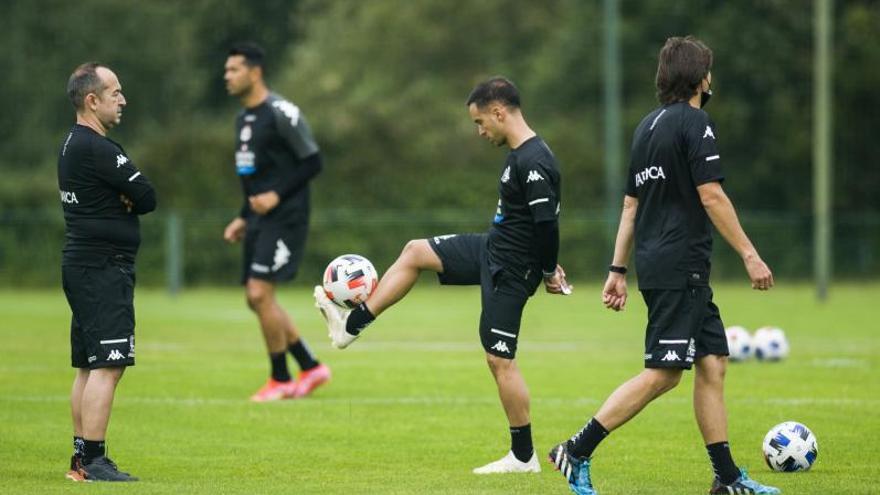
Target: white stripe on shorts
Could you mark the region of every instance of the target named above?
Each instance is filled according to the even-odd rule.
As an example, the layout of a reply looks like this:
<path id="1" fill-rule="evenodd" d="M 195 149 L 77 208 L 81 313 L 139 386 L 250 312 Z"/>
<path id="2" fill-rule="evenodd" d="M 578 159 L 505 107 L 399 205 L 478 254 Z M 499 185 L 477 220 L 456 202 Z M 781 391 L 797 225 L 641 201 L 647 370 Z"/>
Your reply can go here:
<path id="1" fill-rule="evenodd" d="M 517 336 L 511 333 L 505 332 L 491 327 L 490 332 L 493 333 L 498 334 L 504 336 L 515 339 L 517 338 Z"/>
<path id="2" fill-rule="evenodd" d="M 139 171 L 137 172 L 128 178 L 128 181 L 131 182 L 136 178 L 142 174 Z"/>
<path id="3" fill-rule="evenodd" d="M 662 340 L 662 339 L 658 341 L 658 343 L 663 344 L 687 344 L 689 341 L 687 339 L 675 340 Z"/>
<path id="4" fill-rule="evenodd" d="M 540 198 L 529 202 L 529 203 L 527 204 L 532 205 L 545 202 L 549 202 L 549 198 L 545 198 Z"/>
<path id="5" fill-rule="evenodd" d="M 129 339 L 125 338 L 121 339 L 103 340 L 102 341 L 101 339 L 100 344 L 107 344 L 124 343 L 129 341 Z"/>

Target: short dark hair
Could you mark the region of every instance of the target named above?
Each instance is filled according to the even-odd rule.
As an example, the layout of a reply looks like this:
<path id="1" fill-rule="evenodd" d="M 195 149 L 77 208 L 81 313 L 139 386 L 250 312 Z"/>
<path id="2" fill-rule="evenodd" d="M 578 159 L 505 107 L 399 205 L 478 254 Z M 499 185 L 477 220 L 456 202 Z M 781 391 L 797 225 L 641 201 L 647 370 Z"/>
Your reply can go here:
<path id="1" fill-rule="evenodd" d="M 657 89 L 657 97 L 661 104 L 666 104 L 689 100 L 695 93 L 702 80 L 706 78 L 712 66 L 713 58 L 712 50 L 700 40 L 692 36 L 672 37 L 668 38 L 659 53 L 658 67 L 655 82 Z"/>
<path id="2" fill-rule="evenodd" d="M 478 84 L 471 92 L 467 100 L 466 105 L 476 104 L 477 108 L 484 108 L 492 102 L 498 102 L 510 108 L 520 108 L 520 95 L 518 89 L 511 81 L 504 77 L 500 76 L 496 76 Z"/>
<path id="3" fill-rule="evenodd" d="M 88 94 L 93 93 L 98 94 L 105 88 L 104 83 L 97 74 L 97 69 L 101 67 L 107 68 L 105 65 L 97 62 L 88 62 L 82 64 L 75 69 L 69 78 L 67 86 L 67 95 L 76 110 L 78 111 L 84 109 L 84 99 Z"/>
<path id="4" fill-rule="evenodd" d="M 241 42 L 234 45 L 228 50 L 228 56 L 243 56 L 245 63 L 248 67 L 261 67 L 265 73 L 265 51 L 261 46 L 254 42 L 246 41 L 248 42 Z"/>

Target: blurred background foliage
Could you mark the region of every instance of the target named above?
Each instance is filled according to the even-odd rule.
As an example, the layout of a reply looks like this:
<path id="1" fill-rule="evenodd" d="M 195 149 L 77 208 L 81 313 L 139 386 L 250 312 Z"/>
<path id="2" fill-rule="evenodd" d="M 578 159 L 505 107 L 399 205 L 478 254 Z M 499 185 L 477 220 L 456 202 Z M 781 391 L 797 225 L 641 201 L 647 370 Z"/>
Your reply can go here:
<path id="1" fill-rule="evenodd" d="M 10 106 L 0 116 L 0 286 L 56 284 L 63 229 L 55 172 L 58 149 L 75 117 L 64 91 L 69 72 L 81 62 L 98 59 L 117 71 L 129 102 L 122 125 L 111 133 L 158 188 L 160 210 L 144 218 L 138 280 L 148 284 L 164 284 L 170 214 L 181 220 L 184 280 L 190 285 L 238 283 L 240 250 L 221 241 L 221 231 L 242 202 L 233 166 L 233 122 L 239 103 L 225 94 L 221 71 L 230 43 L 252 39 L 266 47 L 271 88 L 298 104 L 310 121 L 325 158 L 325 170 L 313 184 L 313 226 L 299 283 L 315 283 L 326 261 L 345 251 L 365 254 L 383 270 L 409 238 L 488 228 L 497 200 L 497 179 L 506 153 L 478 138 L 463 103 L 474 84 L 491 75 L 505 74 L 520 86 L 526 118 L 558 155 L 563 171 L 562 262 L 572 277 L 603 277 L 611 247 L 604 210 L 603 2 L 582 0 L 414 0 L 214 0 L 126 2 L 115 0 L 7 0 L 0 10 L 0 31 L 9 69 L 0 84 Z M 725 187 L 739 209 L 748 232 L 779 278 L 807 278 L 811 275 L 813 14 L 811 2 L 776 0 L 620 0 L 620 36 L 624 149 L 637 122 L 656 105 L 653 83 L 658 49 L 669 35 L 695 34 L 714 48 L 713 101 L 707 108 L 715 121 L 727 176 Z M 877 165 L 880 94 L 880 2 L 873 0 L 837 1 L 834 12 L 834 255 L 837 274 L 851 279 L 880 275 L 880 169 Z M 743 277 L 741 265 L 728 247 L 716 247 L 717 276 Z M 628 153 L 618 171 L 624 177 Z"/>

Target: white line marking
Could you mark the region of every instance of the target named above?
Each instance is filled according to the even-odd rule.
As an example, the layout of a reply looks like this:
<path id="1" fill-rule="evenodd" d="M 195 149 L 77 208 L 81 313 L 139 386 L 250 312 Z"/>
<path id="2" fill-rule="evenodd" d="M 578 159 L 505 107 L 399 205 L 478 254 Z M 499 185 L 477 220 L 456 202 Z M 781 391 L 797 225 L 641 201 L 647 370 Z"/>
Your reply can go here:
<path id="1" fill-rule="evenodd" d="M 121 339 L 103 340 L 102 341 L 101 339 L 100 344 L 107 344 L 124 343 L 129 341 L 129 339 L 125 338 Z"/>
<path id="2" fill-rule="evenodd" d="M 715 160 L 720 159 L 720 155 L 713 155 L 706 158 L 705 161 L 711 161 Z"/>
<path id="3" fill-rule="evenodd" d="M 131 182 L 136 178 L 142 174 L 138 171 L 130 177 L 128 179 L 129 182 Z"/>
<path id="4" fill-rule="evenodd" d="M 511 333 L 505 332 L 491 327 L 490 332 L 515 339 L 517 338 L 517 336 Z"/>
<path id="5" fill-rule="evenodd" d="M 527 204 L 532 205 L 539 203 L 548 202 L 549 202 L 549 198 L 545 198 L 540 198 L 532 201 Z"/>

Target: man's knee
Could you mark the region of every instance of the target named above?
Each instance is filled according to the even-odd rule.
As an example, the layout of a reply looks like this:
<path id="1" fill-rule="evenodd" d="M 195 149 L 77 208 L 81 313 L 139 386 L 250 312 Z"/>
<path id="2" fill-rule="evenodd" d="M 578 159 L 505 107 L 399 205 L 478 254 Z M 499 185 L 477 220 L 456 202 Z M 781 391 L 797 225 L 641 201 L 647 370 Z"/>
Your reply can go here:
<path id="1" fill-rule="evenodd" d="M 656 368 L 652 369 L 646 370 L 645 375 L 649 382 L 649 383 L 658 395 L 666 392 L 676 387 L 679 383 L 683 374 L 683 370 L 675 368 Z"/>
<path id="2" fill-rule="evenodd" d="M 723 383 L 726 375 L 727 363 L 728 360 L 726 356 L 708 355 L 698 359 L 696 363 L 697 367 L 697 371 L 696 376 L 698 380 L 710 383 Z"/>
<path id="3" fill-rule="evenodd" d="M 258 311 L 264 306 L 272 301 L 274 297 L 274 292 L 270 283 L 259 281 L 249 280 L 246 286 L 246 297 L 248 305 L 252 311 Z"/>
<path id="4" fill-rule="evenodd" d="M 515 360 L 501 357 L 487 353 L 486 356 L 487 363 L 494 376 L 495 375 L 503 374 L 515 369 Z"/>
<path id="5" fill-rule="evenodd" d="M 439 258 L 430 246 L 426 239 L 414 239 L 407 242 L 402 250 L 398 260 L 407 266 L 420 269 L 428 269 L 438 271 L 442 268 Z"/>

